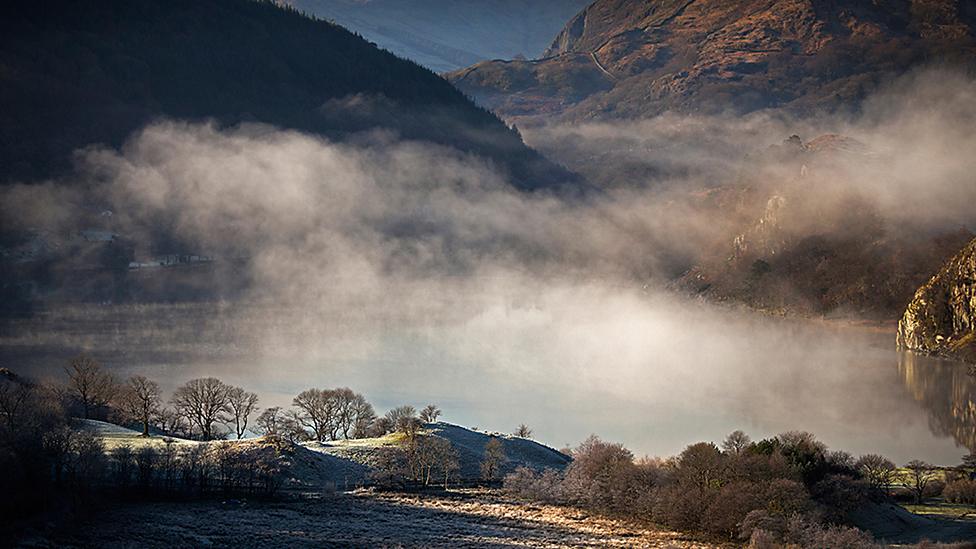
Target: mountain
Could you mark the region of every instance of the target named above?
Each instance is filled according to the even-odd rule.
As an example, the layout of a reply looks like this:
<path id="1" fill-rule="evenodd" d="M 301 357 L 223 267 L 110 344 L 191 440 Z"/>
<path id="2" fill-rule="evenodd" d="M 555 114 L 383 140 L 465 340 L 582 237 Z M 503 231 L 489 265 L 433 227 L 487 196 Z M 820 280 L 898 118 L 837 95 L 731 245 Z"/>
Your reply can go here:
<path id="1" fill-rule="evenodd" d="M 313 19 L 270 3 L 247 0 L 106 0 L 95 2 L 42 0 L 7 3 L 0 10 L 0 141 L 0 181 L 34 180 L 66 173 L 74 150 L 96 143 L 119 147 L 133 131 L 160 117 L 191 120 L 212 119 L 225 126 L 246 122 L 260 122 L 340 139 L 353 133 L 378 127 L 390 128 L 403 137 L 445 144 L 492 159 L 521 189 L 536 188 L 569 176 L 525 146 L 517 132 L 509 129 L 494 115 L 478 107 L 435 73 L 380 49 L 338 25 Z"/>
<path id="2" fill-rule="evenodd" d="M 837 135 L 824 135 L 805 143 L 795 135 L 756 158 L 738 179 L 703 192 L 697 206 L 702 217 L 730 220 L 734 229 L 727 239 L 701 251 L 696 264 L 675 282 L 675 288 L 716 301 L 729 301 L 776 313 L 837 316 L 881 320 L 897 320 L 918 287 L 975 235 L 965 229 L 931 230 L 893 222 L 881 215 L 873 200 L 844 175 L 846 165 L 885 161 L 873 157 L 874 153 L 853 139 Z"/>
<path id="3" fill-rule="evenodd" d="M 900 348 L 926 353 L 944 355 L 976 363 L 976 238 L 953 257 L 927 282 L 918 289 L 899 322 L 897 340 Z"/>
<path id="4" fill-rule="evenodd" d="M 439 72 L 451 71 L 488 59 L 507 59 L 521 56 L 532 58 L 540 56 L 566 21 L 587 5 L 592 0 L 280 0 L 303 12 L 335 22 L 360 34 L 385 49 Z"/>
<path id="5" fill-rule="evenodd" d="M 669 110 L 683 112 L 747 112 L 770 107 L 783 107 L 799 113 L 854 107 L 884 78 L 920 64 L 961 63 L 972 66 L 976 50 L 976 3 L 961 0 L 658 0 L 598 0 L 570 20 L 540 60 L 486 61 L 447 75 L 464 92 L 506 119 L 539 115 L 562 115 L 566 120 L 648 117 Z"/>

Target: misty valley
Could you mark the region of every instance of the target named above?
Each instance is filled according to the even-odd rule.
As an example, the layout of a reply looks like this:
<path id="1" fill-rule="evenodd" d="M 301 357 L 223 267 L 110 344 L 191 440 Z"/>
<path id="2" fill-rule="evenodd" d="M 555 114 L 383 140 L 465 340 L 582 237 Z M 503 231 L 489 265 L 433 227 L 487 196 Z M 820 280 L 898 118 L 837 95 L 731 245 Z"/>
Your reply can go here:
<path id="1" fill-rule="evenodd" d="M 0 392 L 0 547 L 333 547 L 976 548 L 976 7 L 963 0 L 741 0 L 209 0 L 41 1 L 0 7 Z"/>
<path id="2" fill-rule="evenodd" d="M 80 347 L 120 376 L 141 375 L 158 380 L 166 392 L 175 389 L 183 380 L 206 375 L 253 388 L 265 402 L 285 402 L 307 386 L 351 386 L 365 393 L 378 408 L 393 408 L 401 402 L 437 402 L 454 423 L 477 426 L 530 424 L 556 446 L 572 444 L 581 431 L 620 441 L 639 454 L 672 456 L 688 444 L 689 430 L 706 439 L 718 439 L 739 428 L 759 438 L 795 429 L 815 433 L 830 446 L 859 454 L 879 452 L 901 463 L 917 457 L 935 463 L 951 462 L 974 443 L 976 417 L 968 410 L 976 384 L 966 364 L 892 350 L 890 331 L 800 321 L 781 323 L 691 304 L 661 303 L 636 291 L 627 324 L 640 323 L 639 331 L 658 332 L 655 337 L 620 334 L 619 311 L 609 306 L 588 305 L 587 334 L 564 334 L 577 328 L 552 319 L 579 317 L 577 308 L 563 303 L 501 304 L 495 313 L 513 325 L 510 333 L 500 333 L 482 319 L 453 311 L 447 319 L 428 312 L 420 318 L 344 318 L 337 329 L 306 311 L 263 305 L 127 305 L 74 306 L 55 314 L 10 323 L 2 341 L 5 363 L 31 362 L 27 374 L 36 379 L 57 378 Z M 685 324 L 698 326 L 714 341 L 703 348 L 699 333 L 683 334 Z M 693 318 L 675 318 L 668 307 L 696 308 Z M 573 354 L 601 353 L 598 361 L 573 359 Z"/>

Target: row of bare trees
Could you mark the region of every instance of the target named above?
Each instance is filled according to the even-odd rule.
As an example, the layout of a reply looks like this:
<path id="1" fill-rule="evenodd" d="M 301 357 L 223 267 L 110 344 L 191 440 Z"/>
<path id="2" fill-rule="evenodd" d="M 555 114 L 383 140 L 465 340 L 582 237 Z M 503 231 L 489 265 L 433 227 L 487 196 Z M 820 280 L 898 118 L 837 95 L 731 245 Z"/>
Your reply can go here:
<path id="1" fill-rule="evenodd" d="M 212 377 L 192 379 L 175 390 L 169 402 L 171 406 L 166 408 L 160 384 L 142 375 L 135 375 L 120 383 L 91 357 L 80 356 L 70 361 L 66 368 L 67 382 L 60 390 L 66 399 L 78 407 L 84 419 L 97 417 L 116 418 L 139 424 L 143 435 L 148 435 L 153 427 L 168 433 L 208 440 L 224 437 L 225 425 L 238 440 L 245 436 L 250 419 L 257 410 L 258 396 L 240 387 L 232 386 Z"/>
<path id="2" fill-rule="evenodd" d="M 139 374 L 120 382 L 107 372 L 91 357 L 81 356 L 72 360 L 66 368 L 67 383 L 58 389 L 83 418 L 119 419 L 128 423 L 137 423 L 146 437 L 153 430 L 180 437 L 207 440 L 224 438 L 228 433 L 238 439 L 243 438 L 249 430 L 258 434 L 277 436 L 294 442 L 306 440 L 324 441 L 379 436 L 395 431 L 414 432 L 424 424 L 436 422 L 441 413 L 440 409 L 430 404 L 418 412 L 411 406 L 399 406 L 381 417 L 363 395 L 348 388 L 309 388 L 294 397 L 291 408 L 271 407 L 259 412 L 257 394 L 232 386 L 212 376 L 192 379 L 176 389 L 166 405 L 159 383 Z"/>

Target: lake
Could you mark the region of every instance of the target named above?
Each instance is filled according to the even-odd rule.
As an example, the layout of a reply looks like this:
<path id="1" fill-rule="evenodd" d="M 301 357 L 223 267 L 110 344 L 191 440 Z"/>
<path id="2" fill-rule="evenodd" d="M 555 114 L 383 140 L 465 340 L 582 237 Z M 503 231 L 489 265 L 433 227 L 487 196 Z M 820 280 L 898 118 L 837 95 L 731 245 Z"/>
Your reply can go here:
<path id="1" fill-rule="evenodd" d="M 638 455 L 670 455 L 699 440 L 719 441 L 736 428 L 757 439 L 788 430 L 809 430 L 830 447 L 857 454 L 882 453 L 900 464 L 916 458 L 951 466 L 976 445 L 976 380 L 964 364 L 895 352 L 892 330 L 829 322 L 786 320 L 667 295 L 583 285 L 554 292 L 435 296 L 398 308 L 395 299 L 377 298 L 337 311 L 268 304 L 77 305 L 43 313 L 30 320 L 5 320 L 0 327 L 0 365 L 37 378 L 62 378 L 65 361 L 81 351 L 89 352 L 119 376 L 139 373 L 158 380 L 167 391 L 191 377 L 211 375 L 258 392 L 263 406 L 290 404 L 291 396 L 308 387 L 348 386 L 366 395 L 380 413 L 395 405 L 436 403 L 445 411 L 442 419 L 470 427 L 510 432 L 521 422 L 530 425 L 537 439 L 556 447 L 576 444 L 591 433 L 625 444 Z"/>

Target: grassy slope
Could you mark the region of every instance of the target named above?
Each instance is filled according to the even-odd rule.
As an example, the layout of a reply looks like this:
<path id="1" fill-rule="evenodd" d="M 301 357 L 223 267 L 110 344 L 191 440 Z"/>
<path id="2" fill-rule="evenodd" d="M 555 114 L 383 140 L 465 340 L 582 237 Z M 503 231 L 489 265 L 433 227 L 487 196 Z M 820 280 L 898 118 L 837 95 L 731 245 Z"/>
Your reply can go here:
<path id="1" fill-rule="evenodd" d="M 377 438 L 304 443 L 294 447 L 288 452 L 287 483 L 295 489 L 317 489 L 327 486 L 346 488 L 367 482 L 371 468 L 375 463 L 377 452 L 380 448 L 395 446 L 401 442 L 403 434 L 391 434 Z M 477 480 L 480 476 L 480 464 L 485 444 L 494 436 L 502 440 L 507 459 L 502 471 L 508 473 L 521 465 L 540 470 L 546 468 L 561 469 L 569 463 L 570 458 L 553 449 L 531 440 L 506 435 L 485 433 L 442 422 L 430 425 L 421 433 L 425 436 L 437 436 L 449 439 L 458 453 L 461 466 L 459 477 L 463 480 Z M 139 432 L 105 422 L 85 420 L 82 427 L 97 434 L 109 450 L 126 445 L 136 449 L 146 446 L 160 448 L 169 443 L 178 445 L 213 444 L 160 436 L 142 437 Z M 263 448 L 263 439 L 246 439 L 230 443 L 252 445 L 259 449 Z"/>

